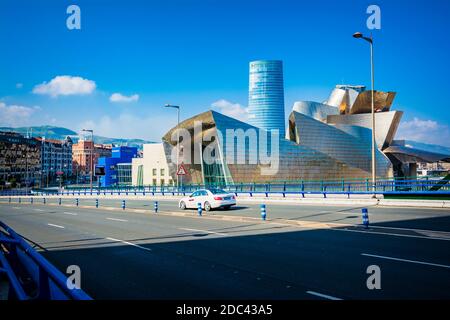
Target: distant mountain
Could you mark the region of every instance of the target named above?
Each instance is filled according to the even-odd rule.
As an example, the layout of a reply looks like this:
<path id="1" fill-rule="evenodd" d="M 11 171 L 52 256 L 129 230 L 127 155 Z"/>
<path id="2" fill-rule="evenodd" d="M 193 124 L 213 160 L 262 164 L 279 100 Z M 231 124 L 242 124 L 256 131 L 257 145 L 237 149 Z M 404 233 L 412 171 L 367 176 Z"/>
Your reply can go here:
<path id="1" fill-rule="evenodd" d="M 61 127 L 57 127 L 45 125 L 46 126 L 22 127 L 13 128 L 11 127 L 0 127 L 0 131 L 11 131 L 19 133 L 26 136 L 28 134 L 34 137 L 39 137 L 37 136 L 45 137 L 49 139 L 53 139 L 62 140 L 69 136 L 70 136 L 75 144 L 79 139 L 78 133 L 72 130 L 65 128 Z M 134 139 L 112 138 L 94 135 L 94 139 L 95 143 L 107 144 L 111 144 L 119 146 L 125 145 L 135 147 L 142 149 L 142 145 L 148 143 L 154 143 L 154 142 L 141 139 Z"/>
<path id="2" fill-rule="evenodd" d="M 441 145 L 430 144 L 414 141 L 409 140 L 405 140 L 405 146 L 413 148 L 420 149 L 425 151 L 437 153 L 446 155 L 450 155 L 450 147 L 441 146 Z"/>
<path id="3" fill-rule="evenodd" d="M 66 128 L 50 126 L 46 125 L 46 126 L 22 127 L 13 128 L 11 127 L 0 127 L 0 131 L 11 131 L 19 133 L 24 135 L 31 134 L 35 137 L 39 136 L 44 137 L 44 136 L 49 139 L 63 139 L 68 136 L 77 136 L 76 132 Z"/>

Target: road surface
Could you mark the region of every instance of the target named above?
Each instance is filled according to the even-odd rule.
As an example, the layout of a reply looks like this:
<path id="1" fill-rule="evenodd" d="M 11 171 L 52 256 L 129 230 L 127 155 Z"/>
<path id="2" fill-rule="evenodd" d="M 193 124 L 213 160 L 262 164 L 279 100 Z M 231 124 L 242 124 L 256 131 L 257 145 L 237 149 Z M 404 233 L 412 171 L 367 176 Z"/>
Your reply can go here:
<path id="1" fill-rule="evenodd" d="M 120 200 L 102 200 L 99 209 L 93 207 L 95 200 L 82 200 L 79 207 L 74 206 L 73 199 L 65 199 L 60 207 L 55 199 L 47 200 L 45 205 L 40 200 L 7 203 L 4 198 L 0 202 L 0 220 L 9 225 L 19 233 L 46 249 L 40 252 L 63 272 L 70 265 L 79 265 L 82 273 L 82 288 L 95 299 L 383 299 L 450 299 L 450 211 L 442 209 L 388 208 L 373 207 L 369 209 L 372 226 L 368 231 L 361 227 L 361 207 L 337 206 L 268 205 L 269 222 L 252 218 L 259 218 L 258 204 L 241 204 L 233 211 L 217 211 L 198 218 L 193 210 L 186 216 L 168 215 L 179 210 L 175 201 L 159 201 L 161 213 L 153 214 L 153 201 L 127 201 L 127 210 L 106 210 L 106 207 L 120 207 Z M 381 290 L 368 290 L 366 283 L 368 277 L 367 268 L 372 265 L 379 265 L 381 273 Z M 146 209 L 146 213 L 133 213 L 133 209 Z M 309 224 L 288 224 L 290 220 Z"/>

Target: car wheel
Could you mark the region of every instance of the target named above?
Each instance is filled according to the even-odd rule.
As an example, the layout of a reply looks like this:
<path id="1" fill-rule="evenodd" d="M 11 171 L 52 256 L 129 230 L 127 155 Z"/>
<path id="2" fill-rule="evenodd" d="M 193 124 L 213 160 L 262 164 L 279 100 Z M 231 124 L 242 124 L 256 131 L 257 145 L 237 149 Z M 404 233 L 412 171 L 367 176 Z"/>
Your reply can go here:
<path id="1" fill-rule="evenodd" d="M 187 209 L 186 208 L 186 205 L 184 201 L 183 200 L 180 204 L 180 208 L 183 210 Z"/>
<path id="2" fill-rule="evenodd" d="M 209 202 L 205 202 L 204 205 L 204 210 L 207 212 L 211 210 L 211 206 Z"/>

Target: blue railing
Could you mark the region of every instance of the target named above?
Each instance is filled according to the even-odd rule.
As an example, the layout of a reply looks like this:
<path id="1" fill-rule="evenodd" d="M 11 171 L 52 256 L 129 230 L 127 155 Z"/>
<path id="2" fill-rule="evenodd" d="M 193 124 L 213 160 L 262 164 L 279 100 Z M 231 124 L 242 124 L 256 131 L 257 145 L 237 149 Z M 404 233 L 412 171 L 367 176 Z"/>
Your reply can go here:
<path id="1" fill-rule="evenodd" d="M 0 272 L 5 273 L 9 284 L 9 298 L 21 300 L 91 300 L 91 297 L 82 290 L 77 288 L 69 289 L 67 285 L 67 277 L 51 264 L 20 236 L 12 229 L 0 221 Z"/>

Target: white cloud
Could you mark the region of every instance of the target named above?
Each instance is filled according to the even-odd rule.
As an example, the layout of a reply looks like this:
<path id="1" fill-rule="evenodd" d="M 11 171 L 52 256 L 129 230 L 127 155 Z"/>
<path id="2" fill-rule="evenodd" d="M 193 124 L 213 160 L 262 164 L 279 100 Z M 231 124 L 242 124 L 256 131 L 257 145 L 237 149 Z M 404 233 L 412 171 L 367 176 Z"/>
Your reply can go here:
<path id="1" fill-rule="evenodd" d="M 138 94 L 134 94 L 130 96 L 126 96 L 121 94 L 122 93 L 114 93 L 110 96 L 109 100 L 112 102 L 133 102 L 138 101 L 139 97 L 139 95 Z"/>
<path id="2" fill-rule="evenodd" d="M 85 121 L 76 128 L 81 131 L 82 128 L 94 129 L 94 135 L 97 135 L 114 138 L 134 138 L 143 139 L 160 142 L 162 137 L 175 123 L 170 123 L 173 119 L 166 116 L 159 116 L 141 117 L 126 113 L 124 113 L 115 118 L 108 116 L 104 116 L 99 119 Z"/>
<path id="3" fill-rule="evenodd" d="M 212 103 L 211 106 L 213 109 L 223 114 L 242 121 L 247 121 L 249 116 L 248 112 L 248 108 L 245 107 L 237 103 L 233 103 L 224 99 L 222 99 Z"/>
<path id="4" fill-rule="evenodd" d="M 17 89 L 21 89 L 23 86 L 23 84 L 21 83 L 17 83 L 16 86 Z"/>
<path id="5" fill-rule="evenodd" d="M 82 78 L 77 76 L 72 76 L 65 75 L 61 76 L 57 76 L 49 82 L 44 82 L 41 84 L 35 86 L 32 93 L 38 94 L 49 95 L 53 97 L 56 97 L 60 95 L 84 95 L 92 93 L 95 89 L 96 85 L 94 81 Z"/>
<path id="6" fill-rule="evenodd" d="M 395 139 L 400 139 L 411 140 L 419 142 L 442 145 L 446 146 L 450 146 L 450 129 L 448 125 L 442 124 L 432 120 L 423 120 L 415 117 L 415 118 L 409 121 L 401 122 Z"/>
<path id="7" fill-rule="evenodd" d="M 37 106 L 32 107 L 28 107 L 19 105 L 7 105 L 3 102 L 0 102 L 0 126 L 8 126 L 13 127 L 26 125 L 30 119 L 31 115 L 41 108 Z"/>

